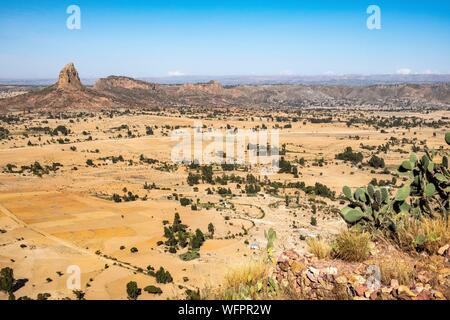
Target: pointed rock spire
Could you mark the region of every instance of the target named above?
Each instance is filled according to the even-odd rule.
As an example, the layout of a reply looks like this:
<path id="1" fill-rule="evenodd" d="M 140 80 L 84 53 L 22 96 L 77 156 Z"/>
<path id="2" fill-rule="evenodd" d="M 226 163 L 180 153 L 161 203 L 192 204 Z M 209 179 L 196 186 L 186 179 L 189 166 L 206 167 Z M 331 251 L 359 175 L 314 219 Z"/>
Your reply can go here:
<path id="1" fill-rule="evenodd" d="M 59 89 L 68 90 L 79 90 L 83 89 L 83 86 L 81 82 L 77 71 L 73 63 L 68 63 L 70 64 L 65 65 L 63 69 L 60 72 L 57 84 L 57 88 Z"/>

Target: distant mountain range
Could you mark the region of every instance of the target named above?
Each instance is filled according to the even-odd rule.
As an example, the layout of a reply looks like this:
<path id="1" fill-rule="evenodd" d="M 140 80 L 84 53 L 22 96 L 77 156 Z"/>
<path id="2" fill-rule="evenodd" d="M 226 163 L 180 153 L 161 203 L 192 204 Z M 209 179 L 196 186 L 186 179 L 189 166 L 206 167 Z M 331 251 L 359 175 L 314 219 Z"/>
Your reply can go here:
<path id="1" fill-rule="evenodd" d="M 209 108 L 250 107 L 299 107 L 333 107 L 366 106 L 377 108 L 422 109 L 426 107 L 450 107 L 450 76 L 415 75 L 401 76 L 343 76 L 335 78 L 328 77 L 259 77 L 219 78 L 220 81 L 201 78 L 183 77 L 172 78 L 172 84 L 167 80 L 153 78 L 144 80 L 120 76 L 111 76 L 99 79 L 92 85 L 83 84 L 73 64 L 68 64 L 62 69 L 56 82 L 46 86 L 41 83 L 26 87 L 23 83 L 19 86 L 7 85 L 0 86 L 0 91 L 6 92 L 5 98 L 0 99 L 0 111 L 29 110 L 34 109 L 57 110 L 96 110 L 122 108 L 204 107 Z M 409 83 L 400 80 L 409 79 Z"/>
<path id="2" fill-rule="evenodd" d="M 245 85 L 278 84 L 293 84 L 316 85 L 342 85 L 363 86 L 381 84 L 421 84 L 444 83 L 450 83 L 450 74 L 412 74 L 408 75 L 388 74 L 383 75 L 314 75 L 310 76 L 292 75 L 282 75 L 254 76 L 250 75 L 210 76 L 193 76 L 185 75 L 181 76 L 153 77 L 136 78 L 139 80 L 161 84 L 205 83 L 211 80 L 216 80 L 226 86 Z M 26 85 L 47 86 L 55 83 L 58 79 L 0 79 L 0 84 L 7 85 Z M 82 78 L 81 80 L 85 85 L 90 86 L 94 85 L 96 78 Z"/>

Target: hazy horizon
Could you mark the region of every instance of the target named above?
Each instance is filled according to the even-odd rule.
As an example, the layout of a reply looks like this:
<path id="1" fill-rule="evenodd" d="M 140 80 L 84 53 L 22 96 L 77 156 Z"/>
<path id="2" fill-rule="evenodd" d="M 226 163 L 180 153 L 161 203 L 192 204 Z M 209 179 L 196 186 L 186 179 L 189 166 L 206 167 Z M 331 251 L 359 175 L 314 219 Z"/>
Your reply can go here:
<path id="1" fill-rule="evenodd" d="M 220 78 L 227 77 L 240 77 L 244 78 L 249 77 L 261 78 L 262 77 L 285 78 L 294 78 L 298 77 L 303 78 L 314 78 L 318 77 L 325 78 L 358 77 L 380 77 L 387 76 L 408 78 L 409 77 L 425 76 L 429 77 L 438 76 L 450 76 L 450 72 L 448 73 L 417 73 L 409 74 L 387 73 L 373 73 L 369 74 L 357 73 L 331 74 L 292 74 L 288 75 L 272 74 L 194 74 L 172 75 L 147 75 L 134 77 L 126 74 L 115 74 L 103 75 L 84 77 L 80 74 L 80 79 L 97 79 L 112 76 L 128 77 L 137 79 L 168 78 L 176 79 L 179 78 L 198 78 L 209 77 L 213 78 L 216 77 Z M 0 80 L 57 80 L 58 76 L 57 72 L 54 76 L 46 77 L 0 77 Z"/>
<path id="2" fill-rule="evenodd" d="M 215 79 L 224 85 L 238 85 L 279 84 L 329 85 L 354 85 L 358 86 L 362 85 L 391 84 L 421 84 L 450 83 L 450 74 L 412 74 L 408 75 L 388 74 L 359 75 L 357 74 L 349 74 L 345 75 L 185 75 L 181 76 L 141 77 L 133 78 L 139 80 L 162 84 L 204 83 Z M 0 85 L 17 85 L 46 86 L 53 84 L 57 81 L 57 77 L 49 78 L 27 78 L 0 78 Z M 80 74 L 80 79 L 84 85 L 92 85 L 99 79 L 105 77 L 84 77 Z M 130 77 L 126 75 L 109 75 L 113 76 Z"/>

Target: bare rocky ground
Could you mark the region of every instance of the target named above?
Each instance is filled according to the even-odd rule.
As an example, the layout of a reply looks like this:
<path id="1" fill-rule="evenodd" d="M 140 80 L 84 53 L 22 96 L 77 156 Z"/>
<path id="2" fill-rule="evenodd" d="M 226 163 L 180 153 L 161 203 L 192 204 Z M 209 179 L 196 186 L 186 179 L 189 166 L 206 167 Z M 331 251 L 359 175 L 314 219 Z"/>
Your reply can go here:
<path id="1" fill-rule="evenodd" d="M 448 300 L 450 292 L 450 270 L 449 266 L 450 252 L 447 245 L 442 248 L 440 256 L 436 256 L 431 259 L 427 257 L 417 257 L 413 258 L 383 244 L 376 243 L 376 247 L 372 251 L 369 258 L 364 262 L 356 262 L 350 263 L 337 260 L 320 260 L 312 254 L 300 254 L 294 250 L 286 251 L 278 257 L 277 264 L 273 271 L 276 278 L 282 287 L 289 288 L 290 297 L 294 299 L 321 300 L 325 299 L 354 300 Z M 403 264 L 408 265 L 410 278 L 404 280 L 396 274 L 385 280 L 378 267 L 389 263 L 390 268 L 396 269 Z"/>

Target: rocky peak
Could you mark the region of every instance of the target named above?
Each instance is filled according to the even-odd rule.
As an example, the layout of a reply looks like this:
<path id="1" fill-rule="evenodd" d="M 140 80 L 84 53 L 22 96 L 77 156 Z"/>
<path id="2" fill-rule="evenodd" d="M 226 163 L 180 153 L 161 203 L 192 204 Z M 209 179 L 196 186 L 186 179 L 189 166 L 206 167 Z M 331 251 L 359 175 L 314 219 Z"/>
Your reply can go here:
<path id="1" fill-rule="evenodd" d="M 57 84 L 58 89 L 69 90 L 78 90 L 83 89 L 83 85 L 82 85 L 77 71 L 73 63 L 68 63 L 70 64 L 65 65 L 63 69 L 60 72 Z"/>

